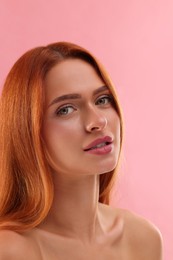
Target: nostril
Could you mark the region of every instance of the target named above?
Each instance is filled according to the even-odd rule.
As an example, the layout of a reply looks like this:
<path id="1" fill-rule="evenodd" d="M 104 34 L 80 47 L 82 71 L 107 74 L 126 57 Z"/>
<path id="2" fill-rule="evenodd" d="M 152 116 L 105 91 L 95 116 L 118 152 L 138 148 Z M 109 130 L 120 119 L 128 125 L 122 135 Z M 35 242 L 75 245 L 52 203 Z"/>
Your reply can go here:
<path id="1" fill-rule="evenodd" d="M 85 118 L 85 127 L 88 132 L 100 131 L 104 129 L 107 125 L 107 120 L 105 116 L 96 114 L 92 114 L 92 117 L 90 113 L 90 117 Z"/>
<path id="2" fill-rule="evenodd" d="M 99 127 L 93 127 L 92 126 L 91 131 L 99 129 Z"/>

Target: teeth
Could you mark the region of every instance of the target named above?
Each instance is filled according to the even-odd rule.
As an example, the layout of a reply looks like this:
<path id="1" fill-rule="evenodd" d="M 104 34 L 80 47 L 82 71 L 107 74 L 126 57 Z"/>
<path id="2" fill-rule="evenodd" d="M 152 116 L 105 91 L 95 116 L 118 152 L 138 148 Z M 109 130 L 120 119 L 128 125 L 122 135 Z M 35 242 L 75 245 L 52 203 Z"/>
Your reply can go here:
<path id="1" fill-rule="evenodd" d="M 106 145 L 108 143 L 104 142 L 102 143 L 101 143 L 92 148 L 93 149 L 102 147 Z"/>

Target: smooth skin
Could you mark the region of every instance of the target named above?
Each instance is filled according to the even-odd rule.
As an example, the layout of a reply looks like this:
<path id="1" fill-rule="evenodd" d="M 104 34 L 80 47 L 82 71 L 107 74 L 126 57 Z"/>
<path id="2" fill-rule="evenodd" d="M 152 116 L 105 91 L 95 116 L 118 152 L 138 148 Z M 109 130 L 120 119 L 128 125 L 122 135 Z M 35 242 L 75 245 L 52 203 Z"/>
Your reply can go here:
<path id="1" fill-rule="evenodd" d="M 52 170 L 52 177 L 54 182 L 55 192 L 53 204 L 49 213 L 45 220 L 37 227 L 23 234 L 19 234 L 11 231 L 0 231 L 0 260 L 18 260 L 22 259 L 29 260 L 72 260 L 97 260 L 162 260 L 162 239 L 160 233 L 154 225 L 137 215 L 127 210 L 115 208 L 102 204 L 98 202 L 99 192 L 99 175 L 110 171 L 116 167 L 120 146 L 120 125 L 119 118 L 115 109 L 111 94 L 109 90 L 91 65 L 79 59 L 68 59 L 53 67 L 48 73 L 45 82 L 45 112 L 42 133 L 47 157 Z M 105 136 L 110 136 L 113 140 L 111 153 L 103 155 L 97 155 L 86 152 L 84 148 L 96 139 Z"/>

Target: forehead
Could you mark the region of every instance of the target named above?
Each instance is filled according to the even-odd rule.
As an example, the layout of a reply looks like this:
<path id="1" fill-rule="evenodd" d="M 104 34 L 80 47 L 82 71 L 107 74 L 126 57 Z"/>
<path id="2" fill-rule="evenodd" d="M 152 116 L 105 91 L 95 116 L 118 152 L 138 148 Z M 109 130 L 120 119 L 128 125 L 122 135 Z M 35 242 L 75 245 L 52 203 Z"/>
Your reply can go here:
<path id="1" fill-rule="evenodd" d="M 93 66 L 88 63 L 87 62 L 80 59 L 68 59 L 66 60 L 61 62 L 53 67 L 47 74 L 45 80 L 45 91 L 48 96 L 55 94 L 58 95 L 62 95 L 68 93 L 81 93 L 81 94 L 86 91 L 92 91 L 101 86 L 105 84 L 104 82 L 99 76 Z"/>

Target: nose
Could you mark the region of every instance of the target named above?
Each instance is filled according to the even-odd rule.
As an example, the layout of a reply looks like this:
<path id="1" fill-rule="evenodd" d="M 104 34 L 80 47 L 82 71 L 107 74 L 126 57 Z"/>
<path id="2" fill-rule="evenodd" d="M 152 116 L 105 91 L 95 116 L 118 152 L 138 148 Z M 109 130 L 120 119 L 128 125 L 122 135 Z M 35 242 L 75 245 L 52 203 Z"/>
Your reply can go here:
<path id="1" fill-rule="evenodd" d="M 84 119 L 85 123 L 85 128 L 87 132 L 90 132 L 101 131 L 105 129 L 107 125 L 107 119 L 103 113 L 99 111 L 95 111 L 94 109 L 90 109 L 90 111 L 87 111 L 87 114 Z"/>

